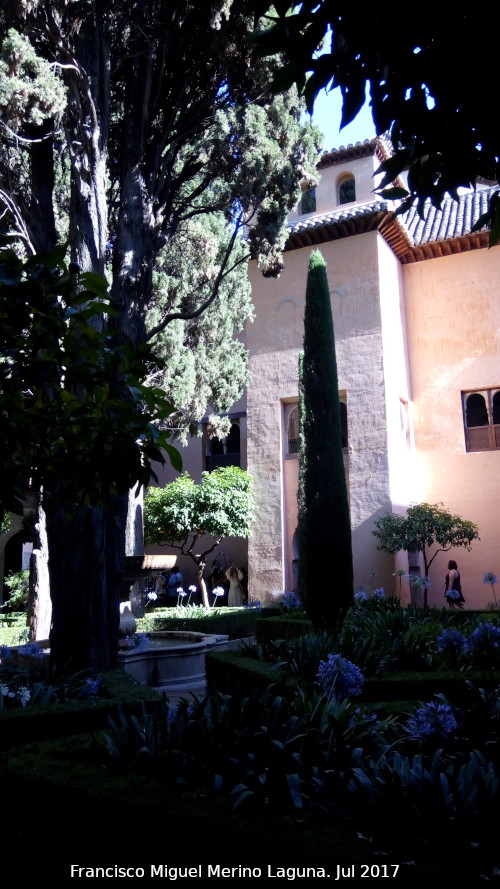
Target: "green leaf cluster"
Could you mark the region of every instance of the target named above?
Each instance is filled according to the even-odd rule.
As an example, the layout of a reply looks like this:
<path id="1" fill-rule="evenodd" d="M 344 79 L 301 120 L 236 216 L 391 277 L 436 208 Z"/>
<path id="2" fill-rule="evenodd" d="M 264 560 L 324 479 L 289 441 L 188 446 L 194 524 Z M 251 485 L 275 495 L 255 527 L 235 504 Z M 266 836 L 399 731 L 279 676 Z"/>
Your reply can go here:
<path id="1" fill-rule="evenodd" d="M 499 149 L 498 130 L 489 92 L 475 86 L 473 72 L 481 72 L 482 83 L 494 83 L 497 76 L 497 36 L 500 23 L 500 11 L 495 9 L 479 41 L 471 39 L 477 28 L 477 10 L 470 7 L 451 17 L 447 5 L 437 4 L 431 17 L 413 17 L 411 27 L 403 28 L 392 4 L 375 3 L 360 12 L 355 5 L 332 3 L 327 0 L 307 0 L 297 5 L 289 0 L 276 0 L 265 29 L 256 32 L 256 55 L 263 56 L 280 52 L 284 61 L 274 80 L 274 89 L 283 90 L 295 82 L 305 97 L 310 113 L 320 89 L 340 89 L 342 96 L 342 126 L 349 124 L 364 105 L 367 87 L 370 93 L 370 105 L 377 134 L 389 133 L 395 153 L 379 167 L 384 176 L 380 189 L 382 196 L 390 199 L 405 197 L 397 212 L 404 212 L 417 202 L 418 211 L 422 216 L 426 199 L 439 208 L 447 193 L 456 198 L 460 187 L 474 187 L 479 178 L 494 183 L 499 180 Z M 481 224 L 491 226 L 490 246 L 498 242 L 500 233 L 497 208 L 493 203 Z M 406 188 L 398 177 L 405 171 L 407 175 Z"/>
<path id="2" fill-rule="evenodd" d="M 254 505 L 251 478 L 248 473 L 235 466 L 217 468 L 211 473 L 203 472 L 201 484 L 196 484 L 186 471 L 164 488 L 152 487 L 148 489 L 144 504 L 144 529 L 145 539 L 148 543 L 180 545 L 185 553 L 191 553 L 197 540 L 205 533 L 219 539 L 226 536 L 239 537 L 249 537 Z"/>
<path id="3" fill-rule="evenodd" d="M 160 448 L 166 448 L 180 469 L 180 456 L 166 440 L 168 433 L 160 433 L 156 423 L 172 409 L 161 391 L 143 385 L 146 365 L 153 359 L 149 348 L 135 349 L 125 337 L 118 340 L 113 332 L 103 330 L 103 317 L 111 311 L 106 296 L 106 281 L 93 273 L 79 276 L 65 266 L 65 247 L 56 248 L 50 255 L 33 257 L 23 262 L 9 247 L 0 251 L 0 436 L 0 509 L 20 513 L 27 486 L 47 487 L 66 504 L 102 502 L 109 493 L 124 493 L 136 483 L 149 483 L 151 462 L 164 459 Z"/>
<path id="4" fill-rule="evenodd" d="M 39 125 L 48 118 L 58 118 L 64 111 L 66 104 L 66 91 L 62 81 L 49 63 L 37 55 L 29 39 L 11 28 L 0 45 L 0 109 L 3 118 L 14 130 L 29 123 Z"/>
<path id="5" fill-rule="evenodd" d="M 438 552 L 447 551 L 455 547 L 462 547 L 470 551 L 472 542 L 479 539 L 478 528 L 474 523 L 451 513 L 441 504 L 430 505 L 424 502 L 408 508 L 405 516 L 392 513 L 388 513 L 375 520 L 375 529 L 373 533 L 378 541 L 377 549 L 392 554 L 403 550 L 423 553 L 427 576 L 431 564 Z M 427 549 L 434 546 L 438 547 L 432 558 L 428 561 Z"/>
<path id="6" fill-rule="evenodd" d="M 442 550 L 454 547 L 464 547 L 470 550 L 472 542 L 478 538 L 478 530 L 475 524 L 449 512 L 442 504 L 431 505 L 423 503 L 409 507 L 405 516 L 388 513 L 375 521 L 376 531 L 373 532 L 379 541 L 378 549 L 391 553 L 395 553 L 401 550 L 422 551 L 427 546 L 438 545 Z"/>

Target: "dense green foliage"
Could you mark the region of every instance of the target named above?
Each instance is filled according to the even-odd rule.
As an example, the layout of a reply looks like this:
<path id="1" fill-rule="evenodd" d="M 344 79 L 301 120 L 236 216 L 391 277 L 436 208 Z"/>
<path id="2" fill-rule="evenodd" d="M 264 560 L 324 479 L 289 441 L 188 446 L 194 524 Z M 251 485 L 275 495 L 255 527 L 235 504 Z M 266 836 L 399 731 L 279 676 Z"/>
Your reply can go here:
<path id="1" fill-rule="evenodd" d="M 341 421 L 332 313 L 325 261 L 318 250 L 311 254 L 307 281 L 304 326 L 304 351 L 301 360 L 299 379 L 300 406 L 299 415 L 300 431 L 298 512 L 299 592 L 308 614 L 317 628 L 323 626 L 331 630 L 338 626 L 352 601 L 353 588 L 351 532 L 342 446 Z"/>
<path id="2" fill-rule="evenodd" d="M 259 53 L 282 52 L 285 62 L 275 78 L 275 88 L 281 89 L 295 82 L 303 89 L 310 111 L 320 88 L 340 88 L 343 100 L 342 126 L 353 120 L 365 101 L 366 88 L 369 87 L 371 109 L 377 133 L 389 132 L 396 154 L 380 166 L 385 175 L 381 187 L 384 197 L 404 197 L 399 213 L 417 201 L 421 213 L 427 198 L 439 207 L 447 192 L 457 198 L 459 187 L 473 187 L 479 178 L 497 182 L 500 176 L 498 130 L 491 112 L 489 90 L 475 89 L 471 72 L 480 72 L 483 83 L 494 83 L 497 75 L 496 38 L 500 24 L 500 12 L 495 9 L 479 41 L 473 39 L 478 24 L 476 9 L 463 7 L 452 18 L 445 4 L 435 5 L 430 16 L 414 16 L 409 27 L 401 28 L 401 16 L 392 4 L 374 2 L 359 15 L 358 7 L 321 0 L 307 0 L 297 5 L 289 0 L 276 0 L 265 32 L 258 35 Z M 497 192 L 492 199 L 489 212 L 476 227 L 489 224 L 491 228 L 490 244 L 496 244 L 500 237 L 500 201 Z M 399 179 L 396 189 L 392 184 L 403 171 L 408 171 L 407 189 Z M 268 4 L 263 0 L 259 8 L 265 12 Z M 464 47 L 468 61 L 464 65 Z"/>
<path id="3" fill-rule="evenodd" d="M 111 332 L 99 332 L 93 322 L 109 310 L 105 280 L 89 273 L 78 275 L 67 269 L 62 248 L 21 262 L 11 249 L 5 248 L 0 254 L 0 438 L 2 442 L 2 464 L 0 474 L 0 510 L 21 513 L 28 479 L 35 490 L 44 487 L 58 496 L 63 504 L 100 502 L 110 493 L 125 493 L 136 482 L 149 482 L 151 460 L 164 460 L 159 447 L 167 448 L 175 462 L 180 466 L 180 457 L 167 441 L 168 433 L 159 433 L 154 421 L 171 410 L 161 390 L 145 387 L 142 381 L 151 353 L 147 346 L 137 352 L 126 340 L 119 348 L 114 344 Z"/>
<path id="4" fill-rule="evenodd" d="M 377 549 L 392 554 L 402 550 L 419 552 L 423 554 L 426 578 L 430 566 L 439 552 L 446 552 L 456 547 L 462 547 L 470 551 L 472 541 L 479 539 L 478 528 L 474 523 L 452 514 L 441 504 L 432 505 L 423 503 L 408 508 L 405 516 L 399 514 L 387 513 L 376 520 L 374 534 L 378 541 Z M 433 547 L 437 547 L 431 558 L 429 558 L 429 550 Z M 427 604 L 427 593 L 425 589 L 425 604 Z"/>
<path id="5" fill-rule="evenodd" d="M 156 259 L 153 281 L 153 298 L 147 314 L 148 333 L 160 327 L 165 316 L 172 318 L 150 341 L 159 363 L 150 369 L 148 383 L 162 388 L 176 408 L 164 423 L 174 430 L 176 437 L 185 441 L 188 434 L 200 434 L 201 422 L 210 404 L 209 433 L 221 438 L 228 433 L 230 424 L 226 414 L 241 395 L 249 379 L 247 364 L 247 350 L 238 336 L 246 323 L 253 320 L 254 315 L 247 272 L 247 251 L 239 241 L 233 244 L 231 255 L 213 301 L 214 284 L 225 259 L 233 235 L 224 215 L 219 212 L 186 221 Z M 198 311 L 206 304 L 204 312 Z"/>
<path id="6" fill-rule="evenodd" d="M 4 580 L 4 586 L 8 592 L 8 596 L 7 600 L 1 607 L 3 611 L 8 613 L 25 611 L 28 605 L 29 589 L 29 570 L 25 569 L 17 572 L 11 572 Z"/>
<path id="7" fill-rule="evenodd" d="M 279 60 L 251 63 L 251 49 L 246 37 L 256 24 L 254 3 L 249 0 L 196 5 L 162 0 L 154 4 L 129 0 L 71 3 L 57 0 L 49 5 L 39 2 L 1 4 L 0 97 L 3 124 L 0 145 L 1 229 L 10 232 L 27 256 L 47 251 L 67 235 L 72 259 L 82 272 L 108 276 L 109 306 L 96 325 L 109 336 L 105 383 L 88 392 L 87 375 L 103 371 L 92 350 L 72 364 L 72 384 L 60 399 L 77 420 L 55 455 L 75 449 L 75 469 L 80 487 L 68 504 L 69 480 L 54 473 L 44 486 L 52 612 L 51 652 L 56 666 L 111 666 L 116 658 L 120 580 L 125 552 L 128 499 L 123 489 L 137 477 L 146 482 L 147 465 L 139 459 L 145 443 L 143 423 L 148 413 L 158 421 L 162 412 L 151 409 L 152 392 L 140 387 L 147 377 L 175 398 L 178 411 L 173 424 L 182 437 L 212 401 L 216 410 L 226 411 L 246 381 L 245 349 L 235 344 L 231 361 L 223 362 L 221 334 L 230 342 L 239 323 L 250 316 L 246 283 L 240 288 L 237 270 L 243 258 L 236 241 L 244 227 L 248 227 L 247 249 L 257 258 L 265 275 L 281 271 L 287 211 L 297 203 L 302 181 L 315 182 L 318 134 L 301 122 L 301 106 L 294 88 L 274 99 L 266 86 Z M 152 356 L 143 349 L 149 338 L 164 360 L 172 353 L 174 372 L 156 376 Z M 202 333 L 197 331 L 197 317 L 210 307 L 213 312 Z M 100 433 L 104 452 L 103 473 L 93 448 Z M 137 425 L 137 438 L 127 438 L 128 414 Z M 211 234 L 204 247 L 202 217 L 208 216 Z M 166 326 L 180 321 L 185 323 L 163 341 Z M 4 454 L 11 453 L 11 438 L 1 445 Z M 241 292 L 232 309 L 226 301 Z M 81 458 L 90 443 L 90 461 Z M 137 384 L 130 385 L 131 364 Z M 147 322 L 149 308 L 157 313 Z M 95 478 L 93 490 L 83 490 Z"/>
<path id="8" fill-rule="evenodd" d="M 186 472 L 163 488 L 150 487 L 146 495 L 144 505 L 144 531 L 146 543 L 166 544 L 180 550 L 182 554 L 190 557 L 196 566 L 197 578 L 202 591 L 204 606 L 209 605 L 203 573 L 208 555 L 216 548 L 224 537 L 249 537 L 254 505 L 251 478 L 247 473 L 234 465 L 202 473 L 201 484 L 196 484 Z M 206 534 L 209 539 L 203 540 Z"/>

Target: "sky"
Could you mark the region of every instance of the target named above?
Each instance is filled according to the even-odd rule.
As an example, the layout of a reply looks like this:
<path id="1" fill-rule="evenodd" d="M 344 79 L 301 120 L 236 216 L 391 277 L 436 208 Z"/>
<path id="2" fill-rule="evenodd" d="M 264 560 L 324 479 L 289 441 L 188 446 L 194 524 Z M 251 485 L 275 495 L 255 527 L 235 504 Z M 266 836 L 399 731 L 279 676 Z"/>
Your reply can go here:
<path id="1" fill-rule="evenodd" d="M 324 134 L 323 150 L 329 151 L 343 146 L 370 138 L 375 135 L 375 129 L 368 103 L 365 104 L 353 122 L 340 130 L 341 112 L 342 99 L 340 89 L 338 88 L 329 93 L 321 92 L 315 102 L 313 114 L 313 121 Z"/>

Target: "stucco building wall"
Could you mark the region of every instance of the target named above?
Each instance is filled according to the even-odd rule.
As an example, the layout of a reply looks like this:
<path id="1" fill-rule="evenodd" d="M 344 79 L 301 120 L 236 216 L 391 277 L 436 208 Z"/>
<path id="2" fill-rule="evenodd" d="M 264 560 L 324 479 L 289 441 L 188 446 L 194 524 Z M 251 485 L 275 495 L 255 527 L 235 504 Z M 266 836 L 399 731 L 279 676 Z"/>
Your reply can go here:
<path id="1" fill-rule="evenodd" d="M 475 522 L 479 526 L 480 541 L 474 543 L 471 552 L 456 548 L 451 555 L 459 565 L 467 607 L 484 607 L 493 598 L 491 588 L 482 583 L 482 575 L 488 571 L 499 572 L 500 561 L 498 504 L 500 500 L 499 450 L 466 452 L 462 398 L 462 392 L 500 386 L 499 344 L 500 334 L 500 249 L 483 249 L 408 265 L 403 269 L 406 304 L 419 486 L 422 500 L 433 503 L 441 501 L 453 512 Z M 430 570 L 432 585 L 429 592 L 429 602 L 441 606 L 448 554 L 439 554 Z"/>
<path id="2" fill-rule="evenodd" d="M 346 461 L 352 530 L 355 587 L 368 591 L 375 586 L 394 587 L 393 560 L 376 550 L 376 541 L 372 534 L 374 518 L 395 506 L 391 487 L 403 502 L 403 487 L 408 478 L 404 461 L 407 449 L 402 444 L 400 402 L 409 398 L 406 350 L 402 319 L 404 310 L 401 300 L 399 265 L 377 231 L 326 243 L 320 248 L 326 261 L 331 294 L 340 392 L 347 406 L 348 442 Z M 250 269 L 257 320 L 247 331 L 252 382 L 248 392 L 248 467 L 256 482 L 257 520 L 249 545 L 249 581 L 259 598 L 267 599 L 293 585 L 293 536 L 296 525 L 297 456 L 287 456 L 283 412 L 290 400 L 298 397 L 298 356 L 302 347 L 304 298 L 310 248 L 287 252 L 285 268 L 279 280 L 262 281 L 253 262 Z M 399 461 L 389 461 L 389 452 L 400 454 Z"/>
<path id="3" fill-rule="evenodd" d="M 283 272 L 278 279 L 263 278 L 254 261 L 249 266 L 256 320 L 245 331 L 252 379 L 245 398 L 234 409 L 240 412 L 242 466 L 253 474 L 257 513 L 248 546 L 249 594 L 265 602 L 295 586 L 297 550 L 293 543 L 297 520 L 298 456 L 288 452 L 288 420 L 298 400 L 298 359 L 302 346 L 306 281 L 310 252 L 318 245 L 326 261 L 335 332 L 340 397 L 347 409 L 348 442 L 344 452 L 352 531 L 355 590 L 383 586 L 387 593 L 399 594 L 400 584 L 394 570 L 418 570 L 420 557 L 402 552 L 393 557 L 377 551 L 373 520 L 387 511 L 403 513 L 411 503 L 436 502 L 478 525 L 481 539 L 470 551 L 454 550 L 450 555 L 459 562 L 468 607 L 484 607 L 493 596 L 481 579 L 486 570 L 500 573 L 497 508 L 500 492 L 496 462 L 500 457 L 500 421 L 496 450 L 467 453 L 464 430 L 463 393 L 500 387 L 499 355 L 500 307 L 497 296 L 500 279 L 500 248 L 486 250 L 487 234 L 472 232 L 473 223 L 484 211 L 488 194 L 480 189 L 465 197 L 464 204 L 429 210 L 424 222 L 412 212 L 395 220 L 392 205 L 374 195 L 377 165 L 388 151 L 385 141 L 376 139 L 324 155 L 319 165 L 320 181 L 315 191 L 316 210 L 301 216 L 301 204 L 289 216 L 290 228 Z M 430 604 L 443 605 L 444 579 L 449 556 L 440 554 L 431 567 Z M 204 467 L 205 440 L 199 438 L 185 451 L 185 465 L 197 479 Z M 356 201 L 340 205 L 338 186 L 347 174 L 355 177 Z M 244 542 L 224 543 L 224 551 L 237 547 L 239 565 L 246 559 Z M 411 599 L 406 580 L 401 583 L 402 602 Z"/>

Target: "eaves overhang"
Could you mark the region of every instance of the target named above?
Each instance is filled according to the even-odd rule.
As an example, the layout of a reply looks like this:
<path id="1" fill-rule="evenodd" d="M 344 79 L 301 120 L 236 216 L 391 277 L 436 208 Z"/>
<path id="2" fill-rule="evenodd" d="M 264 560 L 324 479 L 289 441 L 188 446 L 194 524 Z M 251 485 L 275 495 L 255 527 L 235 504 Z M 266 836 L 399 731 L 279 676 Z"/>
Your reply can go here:
<path id="1" fill-rule="evenodd" d="M 393 202 L 379 200 L 346 208 L 342 207 L 329 213 L 315 215 L 291 224 L 285 251 L 318 246 L 327 242 L 375 231 L 379 232 L 402 264 L 406 264 L 483 248 L 489 246 L 489 232 L 485 227 L 476 233 L 472 230 L 478 219 L 486 212 L 491 195 L 499 186 L 464 193 L 457 202 L 448 197 L 439 209 L 427 202 L 424 217 L 420 217 L 415 206 L 403 215 L 395 215 Z"/>

